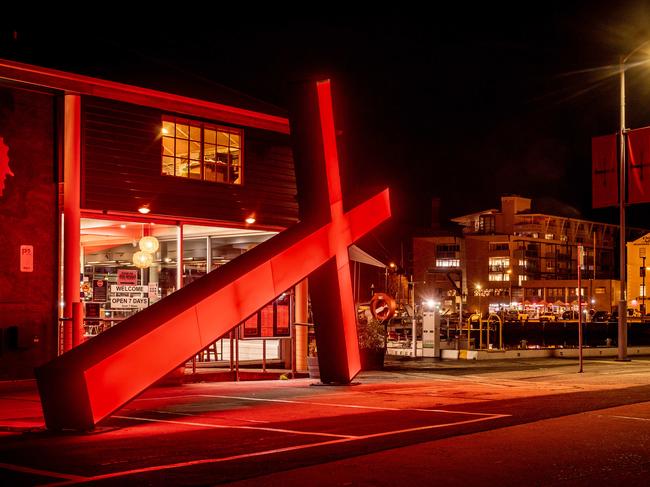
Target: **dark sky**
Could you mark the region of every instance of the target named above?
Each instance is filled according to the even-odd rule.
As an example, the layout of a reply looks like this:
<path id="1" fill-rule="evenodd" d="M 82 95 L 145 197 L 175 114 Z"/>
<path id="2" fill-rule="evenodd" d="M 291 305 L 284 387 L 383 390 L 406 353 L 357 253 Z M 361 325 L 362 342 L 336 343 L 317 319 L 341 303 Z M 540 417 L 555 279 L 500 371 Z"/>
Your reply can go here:
<path id="1" fill-rule="evenodd" d="M 497 206 L 500 194 L 513 193 L 538 199 L 545 209 L 564 205 L 588 218 L 617 223 L 616 210 L 590 210 L 590 137 L 615 132 L 618 127 L 618 79 L 614 72 L 618 57 L 650 38 L 650 2 L 545 2 L 493 3 L 480 8 L 459 1 L 459 6 L 418 11 L 401 4 L 399 12 L 369 12 L 363 16 L 352 16 L 333 4 L 326 15 L 293 17 L 278 11 L 259 12 L 223 10 L 201 16 L 197 10 L 145 19 L 122 15 L 80 27 L 53 23 L 51 28 L 37 28 L 23 20 L 1 26 L 0 55 L 116 80 L 146 83 L 148 77 L 167 77 L 166 82 L 182 79 L 188 83 L 221 84 L 282 107 L 287 106 L 292 81 L 319 75 L 333 78 L 337 112 L 342 120 L 348 179 L 353 190 L 389 185 L 395 189 L 400 221 L 422 225 L 429 224 L 431 196 L 441 197 L 443 218 Z M 650 126 L 650 67 L 636 67 L 628 73 L 628 127 Z M 628 210 L 632 225 L 649 226 L 646 204 Z M 18 31 L 18 40 L 12 40 L 12 30 Z"/>

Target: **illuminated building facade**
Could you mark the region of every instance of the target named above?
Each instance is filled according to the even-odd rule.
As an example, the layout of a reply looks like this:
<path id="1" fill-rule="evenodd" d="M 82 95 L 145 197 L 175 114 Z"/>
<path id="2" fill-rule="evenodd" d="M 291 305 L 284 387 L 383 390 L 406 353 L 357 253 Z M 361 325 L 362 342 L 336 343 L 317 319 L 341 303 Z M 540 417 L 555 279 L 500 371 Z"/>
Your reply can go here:
<path id="1" fill-rule="evenodd" d="M 537 212 L 531 209 L 532 199 L 516 196 L 502 196 L 500 209 L 490 209 L 451 219 L 460 226 L 456 231 L 415 237 L 413 241 L 414 275 L 417 299 L 432 298 L 440 302 L 442 309 L 453 309 L 459 299 L 461 279 L 466 309 L 472 311 L 480 307 L 483 312 L 512 308 L 526 309 L 535 315 L 542 311 L 551 311 L 558 313 L 577 306 L 577 260 L 578 245 L 583 245 L 585 253 L 585 265 L 582 272 L 582 292 L 584 303 L 590 302 L 592 308 L 610 311 L 618 299 L 619 283 L 615 279 L 616 274 L 615 257 L 618 226 Z"/>
<path id="2" fill-rule="evenodd" d="M 239 256 L 298 221 L 298 204 L 288 117 L 282 110 L 224 89 L 216 89 L 209 99 L 198 99 L 0 59 L 0 231 L 3 251 L 0 258 L 0 380 L 33 377 L 33 368 L 96 335 Z M 266 358 L 288 364 L 291 355 L 286 343 L 290 334 L 290 292 L 247 319 L 240 329 L 242 339 L 240 350 L 241 359 L 262 357 L 263 337 Z M 228 360 L 231 348 L 217 345 L 210 348 L 211 359 Z"/>

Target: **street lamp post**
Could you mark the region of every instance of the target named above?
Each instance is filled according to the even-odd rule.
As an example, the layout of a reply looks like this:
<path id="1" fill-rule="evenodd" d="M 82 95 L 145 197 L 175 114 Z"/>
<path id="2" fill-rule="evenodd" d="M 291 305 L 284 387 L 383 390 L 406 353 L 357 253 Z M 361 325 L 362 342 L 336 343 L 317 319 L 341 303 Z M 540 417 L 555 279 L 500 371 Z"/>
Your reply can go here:
<path id="1" fill-rule="evenodd" d="M 509 284 L 509 292 L 508 296 L 509 300 L 508 309 L 510 309 L 512 305 L 513 300 L 512 299 L 512 269 L 508 269 L 507 271 Z"/>
<path id="2" fill-rule="evenodd" d="M 649 39 L 638 46 L 625 56 L 621 56 L 619 64 L 620 92 L 620 129 L 619 152 L 619 208 L 620 230 L 619 240 L 620 294 L 620 299 L 618 305 L 618 360 L 623 361 L 627 361 L 627 320 L 626 271 L 626 231 L 625 204 L 626 182 L 626 144 L 625 137 L 626 127 L 625 72 L 628 67 L 626 63 L 630 57 L 650 42 Z"/>

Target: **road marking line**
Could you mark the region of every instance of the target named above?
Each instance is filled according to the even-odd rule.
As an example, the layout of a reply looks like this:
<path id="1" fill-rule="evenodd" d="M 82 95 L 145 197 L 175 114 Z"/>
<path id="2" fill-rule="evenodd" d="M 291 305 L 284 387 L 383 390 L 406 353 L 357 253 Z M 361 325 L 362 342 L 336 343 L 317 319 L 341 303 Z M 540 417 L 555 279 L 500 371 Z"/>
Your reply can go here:
<path id="1" fill-rule="evenodd" d="M 142 401 L 161 400 L 178 398 L 189 397 L 199 397 L 202 395 L 198 394 L 188 394 L 184 395 L 173 395 L 157 397 L 147 398 L 148 397 L 134 399 L 132 402 Z"/>
<path id="2" fill-rule="evenodd" d="M 186 413 L 170 411 L 152 410 L 148 410 L 155 413 L 164 414 L 184 416 L 196 416 L 202 413 Z M 233 417 L 228 419 L 246 422 L 255 423 L 270 423 L 270 421 L 260 420 L 248 419 Z M 203 416 L 206 417 L 216 419 L 214 416 Z M 207 412 L 212 412 L 211 410 Z"/>
<path id="3" fill-rule="evenodd" d="M 32 468 L 16 465 L 4 463 L 0 463 L 0 468 L 2 468 L 19 472 L 33 474 L 43 476 L 52 477 L 70 480 L 83 480 L 87 478 L 79 475 L 67 474 L 45 470 Z"/>
<path id="4" fill-rule="evenodd" d="M 485 417 L 456 422 L 424 426 L 391 431 L 387 432 L 377 433 L 361 436 L 354 440 L 363 439 L 374 438 L 404 433 L 434 429 L 450 426 L 460 425 L 507 417 L 512 415 L 495 414 Z"/>
<path id="5" fill-rule="evenodd" d="M 193 422 L 169 420 L 145 418 L 141 417 L 125 416 L 121 416 L 115 415 L 114 418 L 134 420 L 159 423 L 165 423 L 189 426 L 195 426 L 222 429 L 238 429 L 255 430 L 277 432 L 290 434 L 294 434 L 314 436 L 322 436 L 339 438 L 352 439 L 357 437 L 353 435 L 347 435 L 318 432 L 310 432 L 293 430 L 276 428 L 233 425 L 221 425 L 217 424 Z"/>
<path id="6" fill-rule="evenodd" d="M 327 403 L 304 401 L 286 400 L 280 399 L 254 398 L 238 396 L 206 395 L 204 397 L 244 400 L 260 402 L 273 402 L 295 404 L 345 408 L 378 410 L 393 411 L 411 411 L 430 412 L 454 414 L 472 415 L 481 416 L 493 416 L 497 413 L 483 413 L 451 410 L 439 409 L 411 408 L 402 408 L 386 407 L 344 404 L 332 403 Z M 511 415 L 503 415 L 507 416 Z"/>
<path id="7" fill-rule="evenodd" d="M 629 419 L 643 421 L 650 421 L 650 418 L 643 418 L 626 416 L 612 415 L 606 415 L 615 418 L 625 419 Z"/>
<path id="8" fill-rule="evenodd" d="M 241 454 L 227 457 L 202 459 L 155 466 L 110 473 L 96 476 L 49 484 L 46 486 L 53 487 L 64 486 L 115 478 L 144 473 L 201 465 L 221 463 L 234 460 L 246 459 L 279 453 L 283 453 L 312 448 L 356 441 L 390 435 L 445 427 L 450 426 L 477 422 L 501 418 L 509 415 L 495 415 L 488 417 L 478 418 L 459 422 L 434 425 L 405 429 L 354 437 L 347 437 L 333 440 L 262 451 L 258 452 Z"/>
<path id="9" fill-rule="evenodd" d="M 78 483 L 93 482 L 101 480 L 127 476 L 136 474 L 181 468 L 190 466 L 220 463 L 234 460 L 238 460 L 298 450 L 353 441 L 356 438 L 343 438 L 340 439 L 308 444 L 262 451 L 258 452 L 235 455 L 227 457 L 202 459 L 155 466 L 110 473 L 96 476 L 78 479 L 72 479 L 68 481 L 45 484 L 49 487 L 73 485 Z"/>

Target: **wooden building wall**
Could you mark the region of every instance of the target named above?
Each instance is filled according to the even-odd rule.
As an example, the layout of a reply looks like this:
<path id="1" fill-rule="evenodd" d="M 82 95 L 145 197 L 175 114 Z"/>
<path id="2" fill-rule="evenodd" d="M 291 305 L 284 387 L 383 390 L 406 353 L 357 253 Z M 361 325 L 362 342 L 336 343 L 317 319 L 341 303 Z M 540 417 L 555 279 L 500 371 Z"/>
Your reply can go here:
<path id="1" fill-rule="evenodd" d="M 57 169 L 55 150 L 55 98 L 47 94 L 0 86 L 0 136 L 8 149 L 9 167 L 14 176 L 8 175 L 0 168 L 0 178 L 4 176 L 4 188 L 0 199 L 0 380 L 32 377 L 34 367 L 56 356 L 58 240 Z M 23 245 L 33 246 L 33 272 L 20 272 L 20 250 Z M 0 166 L 6 166 L 6 160 Z"/>
<path id="2" fill-rule="evenodd" d="M 158 110 L 101 99 L 85 97 L 83 107 L 83 157 L 82 208 L 100 210 L 134 212 L 141 204 L 149 203 L 153 215 L 158 214 L 228 221 L 239 224 L 251 213 L 255 211 L 258 224 L 286 227 L 298 220 L 298 210 L 293 160 L 288 136 L 244 127 L 244 185 L 234 185 L 186 179 L 161 175 L 161 118 L 163 113 Z"/>

